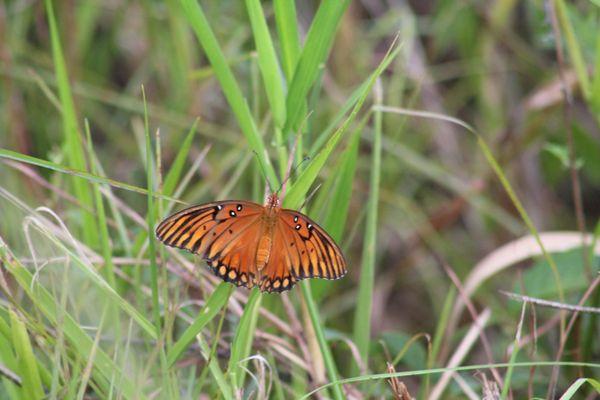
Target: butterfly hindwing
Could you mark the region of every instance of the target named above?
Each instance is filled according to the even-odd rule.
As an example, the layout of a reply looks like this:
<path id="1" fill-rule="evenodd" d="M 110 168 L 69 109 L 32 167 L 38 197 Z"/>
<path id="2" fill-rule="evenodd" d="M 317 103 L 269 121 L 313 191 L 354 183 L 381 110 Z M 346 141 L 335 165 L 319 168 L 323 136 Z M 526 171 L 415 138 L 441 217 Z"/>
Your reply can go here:
<path id="1" fill-rule="evenodd" d="M 346 263 L 340 249 L 330 236 L 320 227 L 306 216 L 293 210 L 280 210 L 269 262 L 262 273 L 262 279 L 260 283 L 261 290 L 270 292 L 274 291 L 278 292 L 291 289 L 298 280 L 309 278 L 339 279 L 346 274 Z"/>

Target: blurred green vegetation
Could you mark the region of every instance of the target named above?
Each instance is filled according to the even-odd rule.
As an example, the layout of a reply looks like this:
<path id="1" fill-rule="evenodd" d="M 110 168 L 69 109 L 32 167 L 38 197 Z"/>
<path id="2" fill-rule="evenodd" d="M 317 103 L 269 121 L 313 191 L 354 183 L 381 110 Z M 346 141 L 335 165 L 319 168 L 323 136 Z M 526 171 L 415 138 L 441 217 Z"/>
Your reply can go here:
<path id="1" fill-rule="evenodd" d="M 498 288 L 552 301 L 600 307 L 600 250 L 593 251 L 600 229 L 600 7 L 597 0 L 461 1 L 344 0 L 294 1 L 115 0 L 43 1 L 20 0 L 0 3 L 0 399 L 299 398 L 328 383 L 360 375 L 366 381 L 332 385 L 314 394 L 315 398 L 398 398 L 388 380 L 375 374 L 397 371 L 413 398 L 475 398 L 497 392 L 500 398 L 593 396 L 600 386 L 600 321 L 594 313 L 575 314 L 528 303 L 525 307 L 499 293 Z M 234 288 L 211 275 L 200 258 L 166 248 L 154 239 L 155 223 L 185 205 L 234 198 L 263 202 L 266 187 L 278 188 L 290 164 L 294 167 L 283 205 L 303 211 L 329 231 L 345 252 L 349 273 L 343 280 L 302 282 L 286 295 L 271 295 Z M 463 366 L 467 369 L 451 377 L 450 368 Z M 543 362 L 566 362 L 560 369 Z"/>

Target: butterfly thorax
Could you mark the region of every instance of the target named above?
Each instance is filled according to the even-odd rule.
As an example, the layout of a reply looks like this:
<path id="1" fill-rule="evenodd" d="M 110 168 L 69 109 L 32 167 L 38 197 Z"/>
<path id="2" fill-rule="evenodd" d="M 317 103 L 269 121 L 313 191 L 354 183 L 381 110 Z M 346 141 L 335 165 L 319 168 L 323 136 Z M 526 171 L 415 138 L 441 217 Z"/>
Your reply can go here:
<path id="1" fill-rule="evenodd" d="M 264 207 L 268 209 L 278 209 L 281 207 L 281 203 L 277 193 L 272 193 L 267 196 Z"/>

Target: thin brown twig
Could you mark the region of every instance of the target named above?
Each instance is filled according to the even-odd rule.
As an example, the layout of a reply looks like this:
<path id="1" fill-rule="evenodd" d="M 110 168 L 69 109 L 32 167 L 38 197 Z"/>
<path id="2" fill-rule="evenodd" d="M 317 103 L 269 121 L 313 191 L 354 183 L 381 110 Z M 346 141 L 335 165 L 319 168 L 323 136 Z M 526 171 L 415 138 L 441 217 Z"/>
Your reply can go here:
<path id="1" fill-rule="evenodd" d="M 600 314 L 600 308 L 574 305 L 558 302 L 546 300 L 528 296 L 522 295 L 515 293 L 499 290 L 500 293 L 510 298 L 542 306 L 577 312 L 598 313 Z"/>

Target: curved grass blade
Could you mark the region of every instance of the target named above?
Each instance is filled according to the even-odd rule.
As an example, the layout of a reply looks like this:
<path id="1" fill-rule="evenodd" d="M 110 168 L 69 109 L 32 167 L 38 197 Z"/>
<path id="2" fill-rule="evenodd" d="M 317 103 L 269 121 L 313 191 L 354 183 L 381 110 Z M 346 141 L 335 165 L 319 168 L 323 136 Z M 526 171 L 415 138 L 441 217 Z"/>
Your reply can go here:
<path id="1" fill-rule="evenodd" d="M 84 171 L 71 168 L 52 162 L 9 150 L 5 149 L 0 149 L 0 157 L 30 164 L 85 179 L 89 181 L 104 184 L 145 195 L 148 195 L 148 190 L 132 185 L 113 180 L 105 177 L 89 173 Z M 158 194 L 154 194 L 154 197 L 182 204 L 188 204 L 186 203 L 171 197 Z"/>

